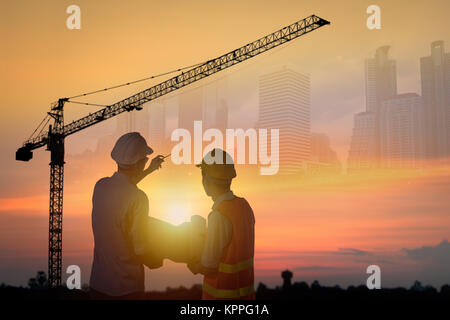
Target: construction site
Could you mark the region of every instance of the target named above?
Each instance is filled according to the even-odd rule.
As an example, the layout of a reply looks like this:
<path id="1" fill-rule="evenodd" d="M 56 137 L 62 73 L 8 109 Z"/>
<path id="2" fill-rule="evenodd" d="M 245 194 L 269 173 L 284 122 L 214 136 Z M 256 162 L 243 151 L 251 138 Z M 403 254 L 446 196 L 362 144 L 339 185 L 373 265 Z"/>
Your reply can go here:
<path id="1" fill-rule="evenodd" d="M 363 304 L 378 301 L 448 301 L 450 234 L 448 193 L 450 181 L 450 63 L 448 23 L 444 14 L 445 0 L 412 5 L 411 17 L 433 16 L 434 26 L 416 32 L 416 40 L 407 41 L 405 17 L 398 18 L 403 5 L 383 1 L 374 6 L 348 1 L 347 9 L 330 1 L 302 5 L 285 0 L 278 4 L 232 3 L 240 10 L 209 5 L 202 1 L 179 3 L 118 3 L 104 11 L 99 3 L 31 5 L 19 20 L 20 7 L 9 0 L 2 5 L 3 42 L 10 51 L 3 53 L 4 74 L 2 78 L 5 114 L 1 126 L 3 146 L 0 192 L 1 232 L 0 296 L 14 300 L 61 299 L 78 300 L 131 299 L 136 300 L 293 300 L 345 304 L 355 299 Z M 39 22 L 30 13 L 37 12 L 46 17 L 41 31 L 32 28 Z M 228 26 L 220 22 L 227 16 Z"/>

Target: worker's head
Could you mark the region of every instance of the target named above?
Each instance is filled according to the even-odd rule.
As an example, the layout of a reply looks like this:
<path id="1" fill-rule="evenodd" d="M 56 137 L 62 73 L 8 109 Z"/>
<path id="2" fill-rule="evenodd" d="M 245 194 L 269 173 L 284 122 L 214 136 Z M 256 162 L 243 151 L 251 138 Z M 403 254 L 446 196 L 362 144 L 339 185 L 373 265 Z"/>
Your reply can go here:
<path id="1" fill-rule="evenodd" d="M 147 156 L 153 153 L 153 151 L 147 144 L 145 138 L 136 132 L 132 132 L 123 135 L 118 139 L 111 153 L 111 157 L 117 163 L 119 171 L 131 176 L 138 175 L 143 171 L 148 160 Z"/>
<path id="2" fill-rule="evenodd" d="M 215 148 L 208 153 L 203 159 L 201 164 L 197 165 L 197 167 L 201 168 L 202 176 L 202 183 L 207 195 L 214 198 L 230 190 L 232 179 L 236 177 L 236 173 L 233 161 L 230 155 L 221 149 Z"/>

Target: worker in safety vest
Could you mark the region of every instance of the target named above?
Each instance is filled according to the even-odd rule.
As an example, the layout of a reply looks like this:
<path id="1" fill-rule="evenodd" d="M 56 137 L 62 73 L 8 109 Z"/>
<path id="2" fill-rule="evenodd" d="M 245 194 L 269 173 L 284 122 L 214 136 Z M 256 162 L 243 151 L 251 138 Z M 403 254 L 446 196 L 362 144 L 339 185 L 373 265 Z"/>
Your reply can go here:
<path id="1" fill-rule="evenodd" d="M 204 275 L 202 299 L 254 299 L 254 269 L 253 265 L 254 253 L 254 225 L 255 221 L 253 212 L 247 201 L 243 198 L 235 196 L 230 189 L 232 179 L 236 177 L 236 173 L 232 158 L 225 151 L 216 148 L 207 154 L 200 165 L 202 176 L 202 181 L 205 192 L 214 201 L 212 211 L 209 215 L 205 243 L 200 261 L 191 262 L 187 265 L 194 274 L 200 273 Z"/>
<path id="2" fill-rule="evenodd" d="M 204 237 L 206 220 L 199 216 L 193 216 L 189 222 L 176 226 L 149 216 L 149 202 L 145 193 L 135 185 L 149 174 L 160 168 L 165 159 L 160 155 L 155 157 L 146 169 L 147 156 L 154 152 L 138 132 L 131 132 L 120 137 L 116 143 L 111 153 L 111 157 L 117 162 L 118 170 L 112 176 L 100 179 L 95 185 L 92 203 L 92 226 L 94 237 L 94 256 L 90 280 L 90 290 L 92 299 L 134 299 L 143 297 L 144 287 L 144 265 L 152 269 L 162 267 L 164 257 L 177 262 L 185 263 L 201 255 L 201 245 Z"/>

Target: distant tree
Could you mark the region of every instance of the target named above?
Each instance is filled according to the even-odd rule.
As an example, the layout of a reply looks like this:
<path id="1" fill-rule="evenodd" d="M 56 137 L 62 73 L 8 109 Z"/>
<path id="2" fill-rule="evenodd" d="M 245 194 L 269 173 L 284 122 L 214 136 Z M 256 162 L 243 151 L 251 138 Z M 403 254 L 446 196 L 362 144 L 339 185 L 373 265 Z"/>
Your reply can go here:
<path id="1" fill-rule="evenodd" d="M 311 289 L 320 289 L 321 287 L 321 286 L 318 281 L 319 280 L 314 280 L 312 284 L 311 285 Z"/>
<path id="2" fill-rule="evenodd" d="M 358 285 L 355 289 L 355 290 L 362 291 L 367 291 L 371 289 L 368 289 L 367 285 Z"/>
<path id="3" fill-rule="evenodd" d="M 35 289 L 39 286 L 37 286 L 37 282 L 35 278 L 30 278 L 28 281 L 28 287 L 31 289 Z"/>
<path id="4" fill-rule="evenodd" d="M 30 289 L 42 289 L 47 288 L 47 279 L 46 275 L 44 271 L 38 271 L 35 278 L 30 278 L 28 281 L 28 285 Z"/>
<path id="5" fill-rule="evenodd" d="M 444 285 L 443 285 L 440 290 L 440 292 L 441 294 L 450 295 L 450 285 L 446 285 L 448 284 Z"/>
<path id="6" fill-rule="evenodd" d="M 258 292 L 267 290 L 267 286 L 263 283 L 260 282 L 257 289 Z"/>
<path id="7" fill-rule="evenodd" d="M 420 281 L 416 280 L 410 290 L 415 291 L 420 291 L 418 292 L 424 291 L 424 287 L 422 285 Z"/>
<path id="8" fill-rule="evenodd" d="M 44 271 L 38 271 L 37 273 L 36 280 L 38 284 L 39 287 L 42 288 L 47 287 L 47 279 L 46 275 Z"/>
<path id="9" fill-rule="evenodd" d="M 424 291 L 428 293 L 437 293 L 437 291 L 433 286 L 429 285 L 427 285 L 426 287 L 425 285 Z"/>
<path id="10" fill-rule="evenodd" d="M 296 289 L 294 290 L 305 291 L 309 290 L 309 287 L 307 283 L 303 281 L 301 282 L 297 282 L 293 284 L 293 287 Z"/>

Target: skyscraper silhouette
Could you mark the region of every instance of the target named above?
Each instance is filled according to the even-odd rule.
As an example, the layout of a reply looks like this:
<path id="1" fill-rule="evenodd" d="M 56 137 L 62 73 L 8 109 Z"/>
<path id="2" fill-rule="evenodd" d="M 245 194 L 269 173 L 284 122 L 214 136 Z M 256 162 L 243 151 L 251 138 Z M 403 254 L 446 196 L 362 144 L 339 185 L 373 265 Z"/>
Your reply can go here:
<path id="1" fill-rule="evenodd" d="M 154 102 L 147 106 L 148 110 L 148 136 L 149 142 L 154 150 L 157 150 L 157 153 L 166 152 L 166 146 L 164 146 L 165 140 L 165 131 L 166 127 L 165 122 L 165 106 L 164 101 L 157 101 L 159 102 Z"/>
<path id="2" fill-rule="evenodd" d="M 396 61 L 389 59 L 389 52 L 390 46 L 382 46 L 377 49 L 374 58 L 365 59 L 365 77 L 366 99 L 366 111 L 378 113 L 383 100 L 397 94 Z"/>
<path id="3" fill-rule="evenodd" d="M 116 129 L 118 134 L 123 134 L 127 132 L 131 132 L 136 130 L 136 112 L 126 112 L 118 117 L 116 121 L 117 124 Z"/>
<path id="4" fill-rule="evenodd" d="M 311 160 L 324 163 L 334 163 L 338 162 L 337 153 L 331 148 L 330 141 L 328 135 L 321 133 L 311 133 Z"/>
<path id="5" fill-rule="evenodd" d="M 348 170 L 350 171 L 370 168 L 375 166 L 376 142 L 376 135 L 377 133 L 375 112 L 359 112 L 354 117 L 354 124 L 348 159 Z"/>
<path id="6" fill-rule="evenodd" d="M 204 88 L 202 87 L 187 90 L 179 95 L 179 128 L 183 128 L 189 130 L 193 134 L 193 129 L 194 121 L 203 121 L 204 115 Z"/>
<path id="7" fill-rule="evenodd" d="M 226 100 L 224 99 L 220 99 L 217 106 L 215 116 L 215 127 L 220 130 L 221 130 L 224 135 L 228 126 L 228 105 Z"/>
<path id="8" fill-rule="evenodd" d="M 228 126 L 228 106 L 227 102 L 228 96 L 228 77 L 224 76 L 204 86 L 205 104 L 204 109 L 204 128 L 215 128 L 220 130 L 225 136 L 225 131 Z"/>
<path id="9" fill-rule="evenodd" d="M 379 165 L 380 155 L 380 112 L 383 100 L 384 100 L 397 94 L 396 61 L 389 59 L 389 46 L 382 46 L 377 49 L 374 58 L 366 59 L 365 64 L 366 111 L 356 114 L 354 118 L 354 126 L 348 160 L 348 168 L 350 171 L 358 169 L 375 167 Z"/>
<path id="10" fill-rule="evenodd" d="M 423 158 L 424 150 L 424 110 L 422 97 L 415 93 L 406 93 L 397 95 L 384 100 L 382 103 L 380 111 L 380 163 L 382 167 L 415 167 L 420 166 Z"/>
<path id="11" fill-rule="evenodd" d="M 425 115 L 426 125 L 426 156 L 429 158 L 450 158 L 450 53 L 445 53 L 444 41 L 436 41 L 431 44 L 431 55 L 420 59 L 422 94 L 426 111 Z"/>
<path id="12" fill-rule="evenodd" d="M 259 114 L 258 127 L 266 129 L 279 129 L 279 173 L 284 174 L 289 174 L 301 171 L 305 164 L 310 158 L 310 79 L 308 75 L 304 75 L 284 66 L 282 69 L 259 77 Z"/>

